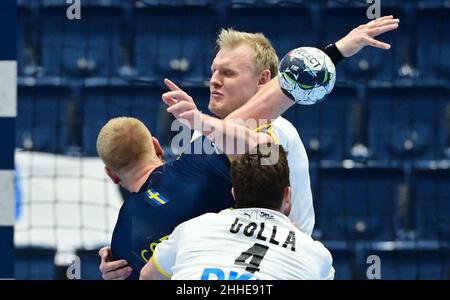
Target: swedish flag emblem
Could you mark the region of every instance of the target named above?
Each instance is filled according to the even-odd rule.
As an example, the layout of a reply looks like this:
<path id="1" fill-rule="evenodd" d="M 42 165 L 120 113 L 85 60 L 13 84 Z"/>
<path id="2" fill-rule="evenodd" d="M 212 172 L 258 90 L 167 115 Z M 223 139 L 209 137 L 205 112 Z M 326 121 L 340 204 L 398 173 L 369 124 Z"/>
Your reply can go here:
<path id="1" fill-rule="evenodd" d="M 157 193 L 154 189 L 150 189 L 145 192 L 145 193 L 148 198 L 152 204 L 156 204 L 157 206 L 164 205 L 169 202 L 169 200 L 158 192 Z"/>

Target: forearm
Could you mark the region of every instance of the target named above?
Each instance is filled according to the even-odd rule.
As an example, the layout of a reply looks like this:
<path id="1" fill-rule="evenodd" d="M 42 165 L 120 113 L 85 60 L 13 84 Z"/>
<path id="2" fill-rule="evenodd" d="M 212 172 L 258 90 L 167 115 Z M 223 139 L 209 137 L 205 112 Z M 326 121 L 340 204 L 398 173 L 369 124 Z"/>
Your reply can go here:
<path id="1" fill-rule="evenodd" d="M 247 120 L 254 120 L 254 126 L 250 126 L 251 130 L 278 117 L 288 109 L 295 103 L 283 93 L 279 85 L 278 79 L 276 76 L 260 90 L 244 105 L 227 116 L 225 120 L 234 120 L 238 119 Z"/>
<path id="2" fill-rule="evenodd" d="M 196 122 L 200 126 L 195 126 L 195 130 L 202 132 L 202 134 L 212 141 L 216 146 L 226 154 L 233 156 L 243 154 L 253 148 L 260 143 L 266 143 L 271 141 L 271 137 L 264 133 L 257 133 L 243 125 L 231 120 L 222 120 L 209 116 L 205 114 L 201 114 L 200 118 L 201 122 Z"/>

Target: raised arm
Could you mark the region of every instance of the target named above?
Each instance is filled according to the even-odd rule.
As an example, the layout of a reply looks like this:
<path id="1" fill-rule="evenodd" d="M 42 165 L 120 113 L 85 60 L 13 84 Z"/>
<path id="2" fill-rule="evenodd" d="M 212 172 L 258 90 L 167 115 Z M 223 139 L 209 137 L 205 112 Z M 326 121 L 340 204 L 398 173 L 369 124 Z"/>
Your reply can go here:
<path id="1" fill-rule="evenodd" d="M 253 119 L 256 121 L 256 126 L 260 126 L 269 121 L 278 117 L 296 103 L 293 101 L 284 94 L 281 89 L 277 77 L 274 77 L 270 82 L 265 85 L 244 105 L 227 116 L 224 120 L 229 120 L 242 119 L 246 120 Z"/>
<path id="2" fill-rule="evenodd" d="M 272 138 L 268 134 L 256 132 L 248 128 L 253 126 L 248 126 L 246 121 L 245 126 L 239 123 L 239 120 L 221 120 L 202 113 L 198 110 L 192 98 L 185 92 L 171 81 L 165 78 L 164 83 L 172 90 L 162 95 L 162 99 L 168 106 L 167 111 L 175 116 L 179 120 L 187 125 L 192 129 L 200 132 L 214 143 L 221 150 L 232 157 L 243 154 L 260 143 L 265 143 L 272 142 Z"/>
<path id="3" fill-rule="evenodd" d="M 295 103 L 285 95 L 281 90 L 277 76 L 265 85 L 244 105 L 227 116 L 224 121 L 237 120 L 254 120 L 253 124 L 249 123 L 247 127 L 252 129 L 271 121 L 279 116 L 292 106 Z M 395 18 L 391 15 L 380 18 L 359 26 L 350 31 L 347 35 L 335 43 L 335 47 L 329 48 L 328 55 L 334 50 L 344 57 L 350 57 L 357 53 L 366 46 L 370 46 L 385 49 L 390 49 L 390 45 L 376 40 L 375 37 L 389 31 L 395 30 L 399 25 L 400 20 Z M 166 97 L 165 102 L 170 106 L 169 112 L 177 113 L 178 108 L 184 111 L 179 114 L 182 118 L 193 118 L 195 114 L 196 106 L 194 110 L 186 108 L 187 103 L 179 105 L 173 102 L 176 97 L 178 100 L 183 99 L 190 103 L 195 105 L 192 98 L 172 83 L 165 82 L 171 89 L 173 94 L 166 93 Z M 200 118 L 206 124 L 219 125 L 216 121 L 204 117 Z M 334 63 L 338 61 L 335 56 Z M 175 97 L 171 101 L 169 97 Z M 206 134 L 205 130 L 200 131 Z M 227 122 L 224 124 L 232 124 Z"/>
<path id="4" fill-rule="evenodd" d="M 391 16 L 385 16 L 354 28 L 349 33 L 334 44 L 324 49 L 324 52 L 328 54 L 335 65 L 344 57 L 350 57 L 356 54 L 366 46 L 370 46 L 386 50 L 390 49 L 391 45 L 374 39 L 383 33 L 397 29 L 399 25 L 400 20 Z M 258 120 L 257 124 L 259 126 L 266 122 L 279 116 L 295 103 L 283 94 L 280 88 L 278 81 L 275 77 L 267 84 L 260 89 L 257 94 L 250 99 L 245 105 L 228 115 L 226 119 L 248 119 L 253 118 Z"/>

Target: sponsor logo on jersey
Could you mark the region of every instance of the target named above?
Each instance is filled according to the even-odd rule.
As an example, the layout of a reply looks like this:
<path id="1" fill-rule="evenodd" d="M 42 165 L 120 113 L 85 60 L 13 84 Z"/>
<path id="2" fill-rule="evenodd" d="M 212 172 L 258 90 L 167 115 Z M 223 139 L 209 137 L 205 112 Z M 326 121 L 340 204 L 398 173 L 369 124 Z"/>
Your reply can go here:
<path id="1" fill-rule="evenodd" d="M 140 253 L 140 255 L 141 259 L 145 261 L 145 263 L 147 263 L 153 255 L 156 247 L 159 243 L 169 238 L 169 234 L 165 236 L 161 237 L 158 242 L 151 242 L 149 246 L 149 249 L 142 249 Z M 150 249 L 150 253 L 149 251 Z"/>
<path id="2" fill-rule="evenodd" d="M 201 280 L 209 280 L 213 279 L 218 280 L 245 280 L 256 279 L 253 274 L 247 272 L 241 273 L 234 271 L 226 271 L 219 268 L 205 268 L 201 276 Z"/>
<path id="3" fill-rule="evenodd" d="M 268 219 L 272 219 L 275 217 L 271 214 L 266 212 L 260 212 L 260 217 L 263 218 Z"/>
<path id="4" fill-rule="evenodd" d="M 248 217 L 251 218 L 252 218 L 253 212 L 244 212 L 243 214 Z"/>

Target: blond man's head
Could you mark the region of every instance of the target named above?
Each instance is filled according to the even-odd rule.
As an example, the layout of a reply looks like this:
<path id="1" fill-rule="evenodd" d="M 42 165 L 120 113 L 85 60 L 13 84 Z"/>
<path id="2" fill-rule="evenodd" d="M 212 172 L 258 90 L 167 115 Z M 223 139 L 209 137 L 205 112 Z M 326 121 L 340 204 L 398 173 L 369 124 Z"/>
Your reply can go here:
<path id="1" fill-rule="evenodd" d="M 119 117 L 109 120 L 101 129 L 97 139 L 97 151 L 104 164 L 112 169 L 119 174 L 123 174 L 142 164 L 147 163 L 156 156 L 151 134 L 147 127 L 143 123 L 137 119 L 129 117 Z"/>
<path id="2" fill-rule="evenodd" d="M 254 55 L 255 70 L 258 74 L 266 69 L 270 70 L 272 78 L 277 76 L 279 60 L 275 50 L 269 40 L 261 33 L 250 33 L 238 31 L 231 29 L 222 29 L 217 39 L 216 44 L 219 49 L 233 49 L 243 44 L 248 45 L 251 49 Z"/>

